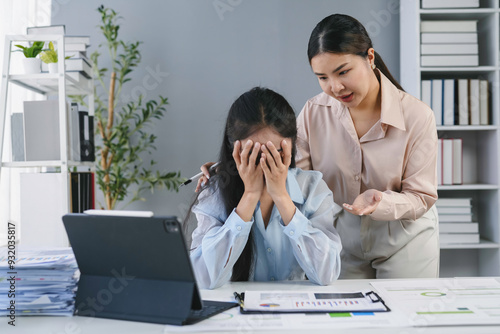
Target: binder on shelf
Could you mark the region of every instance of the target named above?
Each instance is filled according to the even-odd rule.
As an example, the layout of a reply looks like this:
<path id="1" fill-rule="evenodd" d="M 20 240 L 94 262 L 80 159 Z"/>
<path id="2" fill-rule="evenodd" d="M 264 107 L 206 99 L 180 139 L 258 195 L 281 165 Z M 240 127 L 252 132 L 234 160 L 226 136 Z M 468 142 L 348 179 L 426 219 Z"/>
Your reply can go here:
<path id="1" fill-rule="evenodd" d="M 457 138 L 459 139 L 453 139 L 453 157 L 452 166 L 453 172 L 452 176 L 453 180 L 453 184 L 463 184 L 463 143 L 462 139 Z"/>
<path id="2" fill-rule="evenodd" d="M 444 121 L 443 118 L 443 81 L 439 79 L 433 79 L 432 82 L 431 103 L 431 107 L 434 113 L 436 120 L 436 124 L 441 125 L 442 125 Z"/>
<path id="3" fill-rule="evenodd" d="M 443 102 L 443 125 L 455 125 L 455 101 L 454 97 L 455 93 L 455 80 L 450 79 L 443 80 L 443 88 L 442 92 L 443 96 L 442 98 Z"/>
<path id="4" fill-rule="evenodd" d="M 95 208 L 94 172 L 72 172 L 70 174 L 71 212 L 74 213 L 82 213 L 86 210 L 93 209 Z"/>
<path id="5" fill-rule="evenodd" d="M 480 83 L 479 79 L 469 79 L 469 100 L 470 122 L 471 125 L 480 125 Z"/>
<path id="6" fill-rule="evenodd" d="M 457 89 L 458 95 L 458 125 L 469 125 L 469 98 L 468 79 L 458 79 L 458 91 Z"/>
<path id="7" fill-rule="evenodd" d="M 480 115 L 480 124 L 483 125 L 488 125 L 490 124 L 489 117 L 489 85 L 487 80 L 480 80 L 479 87 L 479 93 Z"/>
<path id="8" fill-rule="evenodd" d="M 442 148 L 443 144 L 442 139 L 438 139 L 438 143 L 437 162 L 437 184 L 439 185 L 443 185 L 443 176 L 442 153 Z"/>
<path id="9" fill-rule="evenodd" d="M 24 119 L 25 141 L 25 153 L 26 161 L 35 161 L 56 160 L 60 159 L 59 115 L 59 101 L 55 100 L 48 100 L 44 101 L 24 101 Z"/>
<path id="10" fill-rule="evenodd" d="M 453 172 L 453 139 L 442 139 L 442 171 L 443 185 L 453 185 L 453 176 L 452 178 Z"/>
<path id="11" fill-rule="evenodd" d="M 77 103 L 71 103 L 69 111 L 68 120 L 70 124 L 69 129 L 69 137 L 70 143 L 69 147 L 70 151 L 70 160 L 75 161 L 81 161 L 80 150 L 80 131 L 78 105 Z"/>
<path id="12" fill-rule="evenodd" d="M 421 101 L 425 103 L 430 107 L 432 108 L 432 104 L 431 95 L 432 97 L 431 91 L 432 89 L 431 80 L 422 80 L 421 83 Z M 436 119 L 436 124 L 441 126 L 440 122 L 438 123 L 437 115 L 435 115 Z"/>
<path id="13" fill-rule="evenodd" d="M 24 117 L 23 113 L 13 113 L 11 116 L 11 125 L 12 147 L 12 161 L 25 161 L 25 153 L 24 130 Z"/>
<path id="14" fill-rule="evenodd" d="M 94 120 L 93 116 L 88 115 L 88 112 L 84 112 L 79 116 L 82 117 L 83 115 L 83 130 L 81 127 L 80 138 L 80 147 L 81 161 L 95 161 L 94 146 L 94 129 L 93 120 Z"/>

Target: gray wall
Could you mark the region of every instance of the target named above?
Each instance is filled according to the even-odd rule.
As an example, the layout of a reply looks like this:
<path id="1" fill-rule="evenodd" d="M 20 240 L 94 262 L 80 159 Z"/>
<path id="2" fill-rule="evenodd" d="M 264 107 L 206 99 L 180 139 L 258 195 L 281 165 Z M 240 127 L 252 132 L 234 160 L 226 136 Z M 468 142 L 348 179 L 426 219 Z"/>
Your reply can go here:
<path id="1" fill-rule="evenodd" d="M 156 98 L 159 94 L 168 97 L 170 102 L 166 116 L 153 128 L 158 137 L 156 159 L 160 169 L 180 170 L 183 176 L 188 177 L 198 172 L 202 162 L 216 160 L 227 109 L 234 99 L 253 86 L 260 85 L 273 89 L 284 95 L 298 114 L 307 99 L 322 91 L 310 69 L 306 54 L 308 38 L 313 28 L 322 18 L 333 13 L 344 13 L 355 17 L 363 23 L 372 37 L 375 49 L 379 52 L 395 77 L 399 79 L 399 0 L 142 0 L 53 0 L 52 24 L 65 24 L 67 35 L 91 35 L 90 55 L 103 40 L 97 27 L 101 18 L 95 8 L 102 4 L 115 10 L 124 18 L 119 32 L 122 39 L 129 41 L 141 40 L 142 64 L 133 72 L 132 80 L 124 89 L 124 94 L 134 97 L 140 92 L 146 93 L 146 98 Z M 131 204 L 127 209 L 151 210 L 158 214 L 171 214 L 183 217 L 193 194 L 194 186 L 187 186 L 178 193 L 160 191 L 146 195 L 148 201 Z M 156 82 L 149 73 L 157 69 L 161 72 Z M 103 198 L 98 192 L 97 199 Z"/>

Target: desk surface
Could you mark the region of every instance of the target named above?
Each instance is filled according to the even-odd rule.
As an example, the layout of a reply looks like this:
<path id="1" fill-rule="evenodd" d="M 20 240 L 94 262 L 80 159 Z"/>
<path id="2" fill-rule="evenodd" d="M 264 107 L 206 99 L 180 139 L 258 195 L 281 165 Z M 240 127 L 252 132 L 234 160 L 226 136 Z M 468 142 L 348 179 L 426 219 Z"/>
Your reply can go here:
<path id="1" fill-rule="evenodd" d="M 0 330 L 1 334 L 10 333 L 37 333 L 66 334 L 81 334 L 118 333 L 122 334 L 135 333 L 148 333 L 165 334 L 179 331 L 172 331 L 172 327 L 157 324 L 84 317 L 16 317 L 16 327 L 7 324 L 7 318 L 0 319 Z M 319 286 L 306 282 L 250 282 L 232 283 L 215 290 L 201 290 L 202 299 L 227 301 L 232 300 L 233 291 L 258 290 L 299 290 L 322 291 L 328 290 L 345 291 L 372 289 L 369 282 L 374 280 L 339 280 L 328 286 Z M 496 334 L 500 333 L 500 326 L 448 326 L 446 327 L 429 327 L 423 328 L 401 327 L 379 328 L 363 328 L 349 329 L 348 333 L 362 333 L 379 334 L 396 333 L 407 334 L 411 333 L 442 334 L 450 333 L 457 334 L 476 334 L 487 333 Z M 281 332 L 278 330 L 256 331 L 251 328 L 238 328 L 238 332 L 245 333 L 272 333 Z M 332 328 L 321 330 L 314 329 L 314 333 L 332 333 Z M 304 329 L 294 331 L 286 330 L 286 333 L 303 333 Z M 496 278 L 499 282 L 500 278 Z"/>

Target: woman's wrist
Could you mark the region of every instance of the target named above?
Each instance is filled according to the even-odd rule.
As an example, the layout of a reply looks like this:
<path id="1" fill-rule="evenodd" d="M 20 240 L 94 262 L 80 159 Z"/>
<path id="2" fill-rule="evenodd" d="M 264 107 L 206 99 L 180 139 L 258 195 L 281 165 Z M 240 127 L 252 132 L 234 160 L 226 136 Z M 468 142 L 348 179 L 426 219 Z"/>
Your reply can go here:
<path id="1" fill-rule="evenodd" d="M 243 220 L 247 222 L 250 221 L 252 217 L 258 202 L 260 198 L 260 194 L 253 192 L 249 192 L 245 191 L 240 200 L 236 208 L 236 212 L 240 217 Z"/>

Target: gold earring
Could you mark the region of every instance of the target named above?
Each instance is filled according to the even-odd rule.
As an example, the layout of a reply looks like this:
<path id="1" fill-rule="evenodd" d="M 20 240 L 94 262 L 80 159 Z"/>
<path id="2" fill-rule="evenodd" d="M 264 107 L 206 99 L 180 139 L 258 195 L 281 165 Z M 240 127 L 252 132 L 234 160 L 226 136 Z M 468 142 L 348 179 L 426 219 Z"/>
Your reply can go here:
<path id="1" fill-rule="evenodd" d="M 376 66 L 377 65 L 373 64 L 371 66 L 372 70 L 375 70 Z"/>

